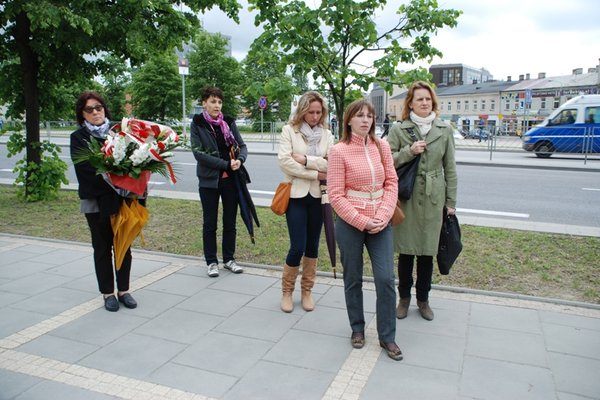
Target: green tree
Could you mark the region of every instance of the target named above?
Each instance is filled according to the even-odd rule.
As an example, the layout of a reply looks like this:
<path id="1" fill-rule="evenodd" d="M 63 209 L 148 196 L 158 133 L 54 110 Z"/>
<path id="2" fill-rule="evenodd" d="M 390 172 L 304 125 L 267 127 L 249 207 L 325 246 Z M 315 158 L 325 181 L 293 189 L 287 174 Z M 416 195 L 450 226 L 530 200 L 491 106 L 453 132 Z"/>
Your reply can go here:
<path id="1" fill-rule="evenodd" d="M 119 121 L 128 114 L 126 110 L 126 99 L 127 89 L 131 82 L 131 69 L 128 64 L 119 58 L 112 55 L 108 55 L 101 60 L 106 63 L 106 67 L 102 68 L 105 72 L 101 76 L 102 87 L 98 90 L 103 96 L 110 111 L 113 122 Z"/>
<path id="2" fill-rule="evenodd" d="M 136 117 L 143 119 L 163 121 L 169 119 L 181 117 L 182 104 L 181 85 L 181 79 L 178 72 L 177 56 L 173 52 L 166 54 L 159 54 L 151 57 L 151 59 L 140 68 L 133 73 L 131 86 L 130 86 L 132 98 L 133 112 Z"/>
<path id="3" fill-rule="evenodd" d="M 190 35 L 200 25 L 195 13 L 216 5 L 237 21 L 238 3 L 234 0 L 158 0 L 141 2 L 126 0 L 115 0 L 110 2 L 90 1 L 44 0 L 33 1 L 21 0 L 1 0 L 0 5 L 0 78 L 4 87 L 0 92 L 0 101 L 10 104 L 10 115 L 20 117 L 25 114 L 27 174 L 25 181 L 25 198 L 29 197 L 30 187 L 35 181 L 30 179 L 41 162 L 40 130 L 39 126 L 41 105 L 53 93 L 50 89 L 63 84 L 68 77 L 75 77 L 74 81 L 80 81 L 81 77 L 91 78 L 102 73 L 103 64 L 100 57 L 105 54 L 112 54 L 124 60 L 129 59 L 133 65 L 137 65 L 159 49 L 171 49 Z M 186 5 L 190 11 L 183 12 L 176 9 L 181 5 Z"/>
<path id="4" fill-rule="evenodd" d="M 397 68 L 401 63 L 412 64 L 418 60 L 430 60 L 435 56 L 442 56 L 441 52 L 430 44 L 430 36 L 445 26 L 455 27 L 461 11 L 439 8 L 437 0 L 413 0 L 398 7 L 397 23 L 388 29 L 379 32 L 373 18 L 376 11 L 386 6 L 387 0 L 366 0 L 359 2 L 351 0 L 323 0 L 310 8 L 303 0 L 249 0 L 251 8 L 259 11 L 255 21 L 257 25 L 262 24 L 263 32 L 255 41 L 258 48 L 279 48 L 281 63 L 292 66 L 296 71 L 310 71 L 314 80 L 320 80 L 327 86 L 340 122 L 346 104 L 348 91 L 355 87 L 366 91 L 371 83 L 376 82 L 390 92 L 393 84 L 403 84 L 418 78 L 428 78 L 428 72 L 422 68 L 404 72 Z M 364 58 L 373 58 L 371 65 L 364 65 Z"/>
<path id="5" fill-rule="evenodd" d="M 300 92 L 290 76 L 286 75 L 287 66 L 279 62 L 279 56 L 276 52 L 269 48 L 257 48 L 253 45 L 247 55 L 243 62 L 243 69 L 245 81 L 243 100 L 244 107 L 250 111 L 251 116 L 255 122 L 255 129 L 261 129 L 256 126 L 256 122 L 260 120 L 260 111 L 258 104 L 260 97 L 266 96 L 268 100 L 268 106 L 263 112 L 263 120 L 269 121 L 274 120 L 287 120 L 289 116 L 291 107 L 292 96 Z M 276 110 L 273 105 L 277 105 Z"/>
<path id="6" fill-rule="evenodd" d="M 193 49 L 188 55 L 190 75 L 187 76 L 187 86 L 192 97 L 199 100 L 202 88 L 206 86 L 214 86 L 220 88 L 224 93 L 224 99 L 222 112 L 235 118 L 239 114 L 240 106 L 238 97 L 241 93 L 242 82 L 241 67 L 237 60 L 227 54 L 228 41 L 223 35 L 200 31 L 193 40 Z"/>

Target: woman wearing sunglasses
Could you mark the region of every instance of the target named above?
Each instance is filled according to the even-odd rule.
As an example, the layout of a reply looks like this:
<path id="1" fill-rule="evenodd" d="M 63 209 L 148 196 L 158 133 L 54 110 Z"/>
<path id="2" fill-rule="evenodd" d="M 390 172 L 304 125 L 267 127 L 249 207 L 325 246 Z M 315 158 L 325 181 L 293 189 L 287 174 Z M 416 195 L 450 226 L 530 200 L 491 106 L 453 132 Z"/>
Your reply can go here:
<path id="1" fill-rule="evenodd" d="M 137 308 L 137 303 L 132 296 L 128 293 L 132 260 L 131 249 L 127 250 L 120 269 L 114 270 L 112 250 L 113 244 L 113 234 L 110 216 L 117 213 L 121 203 L 123 191 L 119 192 L 104 179 L 88 161 L 73 163 L 78 182 L 78 192 L 80 199 L 80 211 L 84 213 L 91 233 L 92 246 L 94 251 L 94 264 L 99 290 L 104 296 L 105 309 L 112 312 L 119 311 L 119 302 L 128 308 Z M 90 141 L 95 140 L 102 144 L 107 136 L 110 126 L 110 113 L 103 98 L 95 92 L 83 92 L 77 100 L 75 107 L 77 121 L 81 128 L 72 133 L 70 139 L 70 146 L 71 158 L 75 161 L 78 155 L 87 150 Z M 115 298 L 115 274 L 117 286 L 117 295 Z"/>

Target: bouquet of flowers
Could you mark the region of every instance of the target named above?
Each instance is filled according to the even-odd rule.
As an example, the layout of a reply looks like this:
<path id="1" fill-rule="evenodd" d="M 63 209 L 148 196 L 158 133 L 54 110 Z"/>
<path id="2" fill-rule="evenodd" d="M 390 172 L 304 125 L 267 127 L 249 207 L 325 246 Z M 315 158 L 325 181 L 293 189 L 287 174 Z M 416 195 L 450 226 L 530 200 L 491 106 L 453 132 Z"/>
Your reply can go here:
<path id="1" fill-rule="evenodd" d="M 172 183 L 176 183 L 175 173 L 167 158 L 173 157 L 173 150 L 180 145 L 178 135 L 169 127 L 151 122 L 134 119 L 123 118 L 122 122 L 111 127 L 103 146 L 95 140 L 90 141 L 88 151 L 76 157 L 76 162 L 87 161 L 96 169 L 98 174 L 104 174 L 113 186 L 141 195 L 146 191 L 147 184 L 152 173 L 158 173 L 169 179 Z"/>

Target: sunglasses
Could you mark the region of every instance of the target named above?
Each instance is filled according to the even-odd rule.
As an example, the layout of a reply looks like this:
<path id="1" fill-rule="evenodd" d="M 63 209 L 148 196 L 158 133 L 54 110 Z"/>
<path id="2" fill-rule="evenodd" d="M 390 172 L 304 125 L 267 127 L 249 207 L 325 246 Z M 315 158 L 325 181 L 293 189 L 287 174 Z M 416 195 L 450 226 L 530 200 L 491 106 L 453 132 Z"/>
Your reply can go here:
<path id="1" fill-rule="evenodd" d="M 104 108 L 104 106 L 100 104 L 97 105 L 92 107 L 87 107 L 83 108 L 83 111 L 87 113 L 92 113 L 94 110 L 99 112 L 103 110 Z"/>

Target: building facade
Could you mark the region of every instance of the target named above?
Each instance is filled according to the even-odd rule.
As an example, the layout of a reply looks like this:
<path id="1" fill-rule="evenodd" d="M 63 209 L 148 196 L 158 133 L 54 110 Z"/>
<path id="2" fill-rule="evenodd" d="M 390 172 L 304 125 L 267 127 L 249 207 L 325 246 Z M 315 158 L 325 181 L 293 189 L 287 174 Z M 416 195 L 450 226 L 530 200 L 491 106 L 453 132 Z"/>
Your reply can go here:
<path id="1" fill-rule="evenodd" d="M 546 77 L 544 73 L 538 74 L 537 78 L 532 79 L 529 74 L 521 75 L 518 81 L 512 81 L 509 76 L 507 81 L 488 81 L 472 84 L 444 86 L 437 86 L 436 91 L 438 98 L 441 118 L 450 122 L 460 130 L 467 131 L 482 125 L 501 134 L 520 135 L 528 129 L 548 116 L 563 103 L 579 94 L 600 94 L 600 66 L 589 68 L 585 74 L 582 69 L 574 69 L 571 75 L 551 77 Z M 405 92 L 388 98 L 387 112 L 399 117 L 402 111 Z"/>

